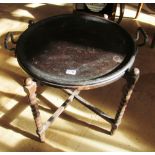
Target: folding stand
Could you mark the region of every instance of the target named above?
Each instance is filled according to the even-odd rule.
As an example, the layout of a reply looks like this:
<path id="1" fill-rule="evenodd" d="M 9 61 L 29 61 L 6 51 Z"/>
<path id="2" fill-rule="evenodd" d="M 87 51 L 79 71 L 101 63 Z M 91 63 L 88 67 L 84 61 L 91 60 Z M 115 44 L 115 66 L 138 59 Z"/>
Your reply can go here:
<path id="1" fill-rule="evenodd" d="M 73 91 L 69 89 L 64 89 L 64 91 L 71 95 L 68 98 L 55 112 L 44 124 L 41 122 L 41 118 L 37 102 L 36 93 L 37 87 L 37 83 L 30 78 L 28 78 L 26 79 L 24 88 L 28 95 L 29 101 L 33 115 L 37 130 L 36 131 L 38 135 L 41 142 L 44 142 L 45 140 L 45 132 L 48 128 L 59 116 L 65 109 L 69 103 L 73 101 L 74 97 L 77 100 L 82 104 L 92 111 L 105 120 L 111 124 L 111 130 L 108 132 L 112 135 L 116 129 L 117 129 L 120 124 L 124 113 L 136 83 L 139 77 L 139 74 L 140 72 L 138 68 L 134 68 L 124 74 L 124 78 L 125 78 L 127 82 L 125 90 L 123 91 L 123 95 L 119 106 L 115 116 L 115 118 L 112 118 L 100 110 L 84 99 L 78 95 L 80 92 L 80 90 L 76 89 Z"/>

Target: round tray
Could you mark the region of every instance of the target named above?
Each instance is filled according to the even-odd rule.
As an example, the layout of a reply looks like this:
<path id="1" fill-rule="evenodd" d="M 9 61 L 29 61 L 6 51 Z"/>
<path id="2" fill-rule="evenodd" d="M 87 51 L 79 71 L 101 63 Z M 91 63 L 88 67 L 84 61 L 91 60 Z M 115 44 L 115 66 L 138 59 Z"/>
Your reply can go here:
<path id="1" fill-rule="evenodd" d="M 92 15 L 76 14 L 68 14 L 66 15 L 61 15 L 48 18 L 40 21 L 34 24 L 27 29 L 19 38 L 16 48 L 16 53 L 17 59 L 22 68 L 31 76 L 35 79 L 43 83 L 54 86 L 69 88 L 82 88 L 80 89 L 99 87 L 110 83 L 118 79 L 124 75 L 125 71 L 131 67 L 134 61 L 135 57 L 136 50 L 135 43 L 129 34 L 121 27 L 117 24 L 108 20 L 98 17 Z"/>

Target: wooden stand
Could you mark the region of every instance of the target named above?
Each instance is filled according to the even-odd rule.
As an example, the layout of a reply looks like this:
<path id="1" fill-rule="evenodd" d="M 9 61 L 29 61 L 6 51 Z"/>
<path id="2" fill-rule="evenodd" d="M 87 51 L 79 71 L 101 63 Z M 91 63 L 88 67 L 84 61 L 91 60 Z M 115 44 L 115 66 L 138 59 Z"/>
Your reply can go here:
<path id="1" fill-rule="evenodd" d="M 120 124 L 124 114 L 126 108 L 132 93 L 136 83 L 137 82 L 139 77 L 139 73 L 140 73 L 138 68 L 134 68 L 126 73 L 125 76 L 124 76 L 127 81 L 126 88 L 124 92 L 118 109 L 116 113 L 115 118 L 112 118 L 90 103 L 78 95 L 80 92 L 80 90 L 76 89 L 73 91 L 69 89 L 64 89 L 64 91 L 71 95 L 68 98 L 55 112 L 44 124 L 42 124 L 41 119 L 40 113 L 38 107 L 36 95 L 37 84 L 31 78 L 27 78 L 25 82 L 25 89 L 28 95 L 30 104 L 32 111 L 33 115 L 37 130 L 37 133 L 39 137 L 41 142 L 44 142 L 45 140 L 45 132 L 48 128 L 59 116 L 65 109 L 69 103 L 73 101 L 74 97 L 77 100 L 86 107 L 111 124 L 111 126 L 112 126 L 110 131 L 107 132 L 111 135 L 112 135 L 116 129 L 117 129 Z"/>

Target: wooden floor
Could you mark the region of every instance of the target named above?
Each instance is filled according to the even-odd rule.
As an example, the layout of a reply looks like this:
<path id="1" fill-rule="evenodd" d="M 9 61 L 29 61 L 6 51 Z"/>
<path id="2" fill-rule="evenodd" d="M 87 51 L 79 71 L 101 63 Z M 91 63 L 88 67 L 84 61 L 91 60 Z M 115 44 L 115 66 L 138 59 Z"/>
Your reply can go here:
<path id="1" fill-rule="evenodd" d="M 8 31 L 13 31 L 17 35 L 21 34 L 27 27 L 27 23 L 30 18 L 36 21 L 53 15 L 72 12 L 72 8 L 69 6 L 60 6 L 49 4 L 40 5 L 28 4 L 0 4 L 0 84 L 0 151 L 77 151 L 75 152 L 84 151 L 148 151 L 155 151 L 155 109 L 155 49 L 151 49 L 148 42 L 145 47 L 140 48 L 134 66 L 138 67 L 141 71 L 141 75 L 126 111 L 121 124 L 119 128 L 113 136 L 107 135 L 102 128 L 108 129 L 110 126 L 104 121 L 96 115 L 75 101 L 67 108 L 65 113 L 61 115 L 59 119 L 55 121 L 53 125 L 46 131 L 46 143 L 39 143 L 35 131 L 35 127 L 30 107 L 29 108 L 27 98 L 22 86 L 24 79 L 28 76 L 19 66 L 13 52 L 6 51 L 3 45 L 4 37 Z M 97 106 L 102 110 L 113 116 L 115 115 L 120 99 L 122 87 L 124 83 L 122 79 L 114 83 L 105 87 L 97 89 L 82 92 L 81 95 Z M 39 88 L 38 92 L 43 92 L 38 95 L 41 114 L 43 121 L 46 121 L 56 109 L 68 96 L 62 90 L 46 86 Z M 124 18 L 121 24 L 134 38 L 137 27 L 136 22 L 130 18 Z M 155 31 L 155 27 L 151 24 L 144 23 L 140 23 L 147 32 L 149 36 L 149 41 Z"/>

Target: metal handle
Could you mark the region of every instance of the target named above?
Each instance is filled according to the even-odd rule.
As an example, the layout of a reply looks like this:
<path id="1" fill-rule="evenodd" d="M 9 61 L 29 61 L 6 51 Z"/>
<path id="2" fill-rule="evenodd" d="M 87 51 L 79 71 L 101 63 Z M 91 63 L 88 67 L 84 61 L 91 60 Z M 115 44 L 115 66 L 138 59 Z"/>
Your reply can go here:
<path id="1" fill-rule="evenodd" d="M 148 43 L 148 36 L 146 32 L 141 28 L 143 27 L 139 27 L 137 30 L 135 42 L 138 44 L 136 45 L 140 47 L 146 44 L 147 41 Z M 143 42 L 139 43 L 138 42 L 140 36 L 140 32 L 143 36 Z"/>
<path id="2" fill-rule="evenodd" d="M 16 41 L 14 40 L 13 33 L 12 32 L 8 32 L 5 37 L 4 42 L 4 46 L 7 50 L 14 51 L 15 51 L 15 48 L 9 48 L 8 44 L 9 40 L 10 39 L 11 39 L 11 43 L 16 44 Z"/>

